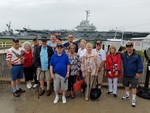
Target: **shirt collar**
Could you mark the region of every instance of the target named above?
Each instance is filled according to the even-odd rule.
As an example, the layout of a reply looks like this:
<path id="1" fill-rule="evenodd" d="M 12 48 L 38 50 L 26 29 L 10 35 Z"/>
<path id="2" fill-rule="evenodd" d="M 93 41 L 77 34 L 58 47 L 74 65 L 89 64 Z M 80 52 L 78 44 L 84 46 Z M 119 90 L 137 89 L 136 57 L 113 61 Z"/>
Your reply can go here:
<path id="1" fill-rule="evenodd" d="M 42 49 L 45 49 L 43 50 L 47 49 L 47 46 L 45 47 L 42 46 Z"/>

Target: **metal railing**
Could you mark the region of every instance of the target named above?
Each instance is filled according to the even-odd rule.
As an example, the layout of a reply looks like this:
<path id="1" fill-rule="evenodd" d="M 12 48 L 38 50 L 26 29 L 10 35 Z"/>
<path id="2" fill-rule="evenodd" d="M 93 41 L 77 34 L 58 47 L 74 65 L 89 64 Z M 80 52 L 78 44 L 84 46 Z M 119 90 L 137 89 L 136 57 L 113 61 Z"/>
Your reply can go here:
<path id="1" fill-rule="evenodd" d="M 4 81 L 2 82 L 10 81 L 10 71 L 6 63 L 6 53 L 0 53 L 0 82 L 1 82 Z M 143 59 L 143 61 L 144 69 L 140 79 L 139 80 L 140 84 L 143 84 L 145 82 L 146 74 L 146 70 L 147 66 L 146 65 L 146 59 Z M 105 82 L 108 80 L 106 79 L 103 81 Z"/>
<path id="2" fill-rule="evenodd" d="M 0 56 L 0 80 L 6 81 L 4 80 L 10 80 L 10 71 L 6 63 L 6 53 L 1 53 Z"/>

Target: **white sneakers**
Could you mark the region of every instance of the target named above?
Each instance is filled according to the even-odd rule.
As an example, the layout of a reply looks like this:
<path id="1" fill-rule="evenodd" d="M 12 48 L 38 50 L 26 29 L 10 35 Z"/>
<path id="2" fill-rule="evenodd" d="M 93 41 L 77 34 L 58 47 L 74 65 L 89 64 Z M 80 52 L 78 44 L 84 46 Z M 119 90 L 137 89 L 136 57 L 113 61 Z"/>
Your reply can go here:
<path id="1" fill-rule="evenodd" d="M 31 89 L 33 86 L 34 89 L 37 88 L 38 84 L 31 85 L 33 84 L 30 82 L 28 82 L 26 86 L 27 86 L 28 89 Z"/>
<path id="2" fill-rule="evenodd" d="M 132 107 L 136 107 L 136 100 L 132 98 L 131 101 Z M 129 100 L 130 98 L 130 97 L 126 95 L 122 97 L 122 100 Z"/>
<path id="3" fill-rule="evenodd" d="M 57 94 L 55 97 L 54 104 L 58 103 L 59 99 L 59 96 Z"/>
<path id="4" fill-rule="evenodd" d="M 122 97 L 122 100 L 130 99 L 131 98 L 127 95 L 126 95 Z"/>
<path id="5" fill-rule="evenodd" d="M 66 102 L 66 97 L 64 96 L 62 96 L 62 103 L 65 104 Z"/>
<path id="6" fill-rule="evenodd" d="M 54 100 L 54 104 L 58 103 L 59 99 L 59 97 L 60 96 L 56 95 Z M 62 103 L 65 104 L 66 102 L 66 97 L 64 96 L 62 96 Z"/>
<path id="7" fill-rule="evenodd" d="M 38 84 L 34 84 L 33 87 L 34 89 L 37 88 Z"/>
<path id="8" fill-rule="evenodd" d="M 30 81 L 28 84 L 27 82 L 27 88 L 30 89 L 32 88 L 32 85 Z"/>
<path id="9" fill-rule="evenodd" d="M 134 99 L 131 100 L 132 106 L 132 107 L 136 107 L 136 100 Z"/>

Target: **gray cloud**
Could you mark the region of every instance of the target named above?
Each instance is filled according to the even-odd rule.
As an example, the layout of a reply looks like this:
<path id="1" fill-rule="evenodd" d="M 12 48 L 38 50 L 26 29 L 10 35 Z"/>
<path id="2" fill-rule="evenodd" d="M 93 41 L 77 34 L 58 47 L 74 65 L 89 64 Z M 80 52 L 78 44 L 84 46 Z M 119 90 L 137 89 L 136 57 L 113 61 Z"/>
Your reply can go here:
<path id="1" fill-rule="evenodd" d="M 121 30 L 123 29 L 127 31 L 150 31 L 150 14 L 149 16 L 150 6 L 149 8 L 150 1 L 148 0 L 0 0 L 0 31 L 3 31 L 6 27 L 4 25 L 10 21 L 12 22 L 12 28 L 15 29 L 20 29 L 23 27 L 29 27 L 32 29 L 51 29 L 49 30 L 56 29 L 73 29 L 79 24 L 81 20 L 85 19 L 85 10 L 90 10 L 91 12 L 89 19 L 91 23 L 93 23 L 97 28 L 97 30 L 101 31 L 107 31 L 111 29 L 115 29 L 116 27 Z"/>

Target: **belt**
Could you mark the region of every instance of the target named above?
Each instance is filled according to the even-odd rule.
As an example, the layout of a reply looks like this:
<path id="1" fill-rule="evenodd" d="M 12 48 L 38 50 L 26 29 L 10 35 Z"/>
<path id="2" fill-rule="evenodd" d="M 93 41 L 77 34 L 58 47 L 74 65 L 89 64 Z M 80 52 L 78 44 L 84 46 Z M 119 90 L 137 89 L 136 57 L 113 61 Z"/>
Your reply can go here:
<path id="1" fill-rule="evenodd" d="M 23 66 L 23 64 L 12 64 L 12 66 Z"/>
<path id="2" fill-rule="evenodd" d="M 135 78 L 135 76 L 125 76 L 123 77 L 130 78 Z"/>

